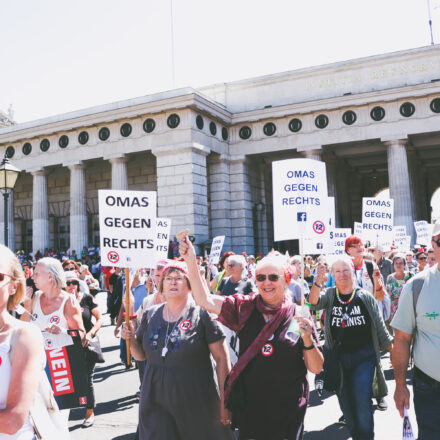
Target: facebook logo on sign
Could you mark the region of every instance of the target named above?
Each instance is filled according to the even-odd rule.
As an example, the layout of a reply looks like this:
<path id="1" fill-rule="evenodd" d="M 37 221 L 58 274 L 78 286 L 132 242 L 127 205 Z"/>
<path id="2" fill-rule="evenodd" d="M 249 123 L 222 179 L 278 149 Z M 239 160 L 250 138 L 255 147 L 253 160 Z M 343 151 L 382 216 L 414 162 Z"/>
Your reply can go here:
<path id="1" fill-rule="evenodd" d="M 306 222 L 307 220 L 307 214 L 304 212 L 298 212 L 297 215 L 297 221 L 300 222 Z"/>

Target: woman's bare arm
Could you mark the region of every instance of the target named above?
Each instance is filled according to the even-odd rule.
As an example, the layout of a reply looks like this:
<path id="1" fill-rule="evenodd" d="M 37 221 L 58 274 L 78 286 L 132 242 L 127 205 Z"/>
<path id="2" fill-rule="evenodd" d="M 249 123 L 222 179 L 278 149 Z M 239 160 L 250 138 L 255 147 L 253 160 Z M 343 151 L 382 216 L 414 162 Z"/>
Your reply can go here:
<path id="1" fill-rule="evenodd" d="M 28 328 L 24 328 L 19 331 L 17 339 L 11 352 L 11 376 L 6 404 L 6 408 L 0 411 L 0 432 L 11 435 L 16 433 L 23 425 L 33 403 L 42 371 L 42 361 L 44 354 L 43 342 L 41 336 Z"/>

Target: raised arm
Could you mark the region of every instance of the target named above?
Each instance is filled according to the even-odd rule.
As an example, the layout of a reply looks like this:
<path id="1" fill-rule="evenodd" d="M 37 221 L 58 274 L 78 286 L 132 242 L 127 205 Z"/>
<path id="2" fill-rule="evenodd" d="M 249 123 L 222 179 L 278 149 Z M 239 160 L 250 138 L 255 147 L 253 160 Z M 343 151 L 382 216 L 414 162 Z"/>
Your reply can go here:
<path id="1" fill-rule="evenodd" d="M 181 256 L 187 265 L 188 269 L 192 292 L 195 300 L 198 305 L 207 311 L 219 315 L 224 301 L 224 297 L 216 295 L 211 295 L 207 286 L 202 279 L 197 265 L 195 252 L 194 248 L 187 235 L 185 235 L 181 240 L 179 246 L 179 251 Z"/>
<path id="2" fill-rule="evenodd" d="M 320 297 L 320 293 L 322 289 L 322 288 L 318 287 L 318 285 L 323 286 L 325 281 L 326 267 L 322 264 L 318 264 L 317 271 L 317 276 L 315 281 L 310 291 L 309 300 L 310 304 L 315 305 L 318 303 Z"/>

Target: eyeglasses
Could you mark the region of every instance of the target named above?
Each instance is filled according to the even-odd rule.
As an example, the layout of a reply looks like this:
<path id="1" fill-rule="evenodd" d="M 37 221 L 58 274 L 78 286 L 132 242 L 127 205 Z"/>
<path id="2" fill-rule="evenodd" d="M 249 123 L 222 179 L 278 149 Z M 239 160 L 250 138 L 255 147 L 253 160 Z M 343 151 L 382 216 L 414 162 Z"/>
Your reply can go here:
<path id="1" fill-rule="evenodd" d="M 68 286 L 72 285 L 79 286 L 79 283 L 76 281 L 67 281 L 66 284 Z"/>
<path id="2" fill-rule="evenodd" d="M 266 276 L 267 275 L 261 274 L 257 274 L 256 276 L 256 280 L 259 282 L 264 282 L 266 279 L 266 277 L 269 281 L 274 282 L 278 281 L 282 276 L 283 275 L 274 274 L 270 274 Z"/>
<path id="3" fill-rule="evenodd" d="M 66 267 L 65 266 L 64 271 L 71 271 L 75 270 L 75 267 Z"/>
<path id="4" fill-rule="evenodd" d="M 184 278 L 179 277 L 179 278 L 170 277 L 166 277 L 165 279 L 164 277 L 164 282 L 168 283 L 172 283 L 174 282 L 178 284 L 182 284 L 184 282 Z"/>
<path id="5" fill-rule="evenodd" d="M 235 263 L 233 263 L 226 265 L 230 268 L 233 268 L 235 265 Z"/>
<path id="6" fill-rule="evenodd" d="M 14 277 L 8 274 L 6 274 L 0 273 L 0 282 L 4 281 L 4 279 L 6 276 L 12 279 L 14 279 Z"/>

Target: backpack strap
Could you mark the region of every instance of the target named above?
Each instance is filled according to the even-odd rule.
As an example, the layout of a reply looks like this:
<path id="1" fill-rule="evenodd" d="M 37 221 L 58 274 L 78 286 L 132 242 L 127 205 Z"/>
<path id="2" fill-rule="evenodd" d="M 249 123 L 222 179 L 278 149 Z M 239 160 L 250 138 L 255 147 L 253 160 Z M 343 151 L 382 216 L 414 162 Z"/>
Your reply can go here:
<path id="1" fill-rule="evenodd" d="M 414 314 L 416 317 L 416 308 L 419 297 L 425 281 L 425 277 L 421 277 L 419 278 L 415 278 L 412 285 L 413 301 Z"/>
<path id="2" fill-rule="evenodd" d="M 368 274 L 370 279 L 374 286 L 373 272 L 374 270 L 373 263 L 371 261 L 367 260 L 365 260 L 365 262 Z"/>

